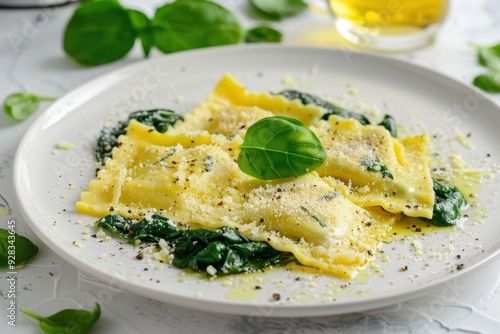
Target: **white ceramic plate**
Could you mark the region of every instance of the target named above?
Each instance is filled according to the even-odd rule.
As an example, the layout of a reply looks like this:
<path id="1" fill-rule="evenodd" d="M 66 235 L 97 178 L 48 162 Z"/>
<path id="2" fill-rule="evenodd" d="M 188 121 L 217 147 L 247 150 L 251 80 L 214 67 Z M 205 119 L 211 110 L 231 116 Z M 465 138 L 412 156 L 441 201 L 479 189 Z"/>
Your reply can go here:
<path id="1" fill-rule="evenodd" d="M 453 287 L 453 279 L 489 262 L 500 253 L 500 225 L 494 217 L 499 214 L 493 200 L 498 184 L 496 179 L 486 181 L 480 193 L 480 205 L 469 209 L 470 218 L 463 229 L 448 229 L 418 237 L 422 245 L 402 236 L 383 246 L 384 255 L 351 282 L 307 272 L 276 269 L 261 274 L 241 275 L 212 281 L 201 279 L 195 274 L 184 276 L 182 271 L 164 264 L 135 259 L 138 250 L 115 239 L 104 241 L 94 237 L 84 241 L 85 230 L 95 233 L 92 225 L 94 218 L 76 214 L 74 204 L 94 175 L 93 150 L 97 136 L 106 119 L 116 122 L 124 112 L 161 106 L 185 112 L 200 103 L 225 71 L 232 73 L 251 90 L 280 90 L 293 81 L 297 88 L 342 101 L 350 108 L 377 109 L 383 113 L 388 112 L 407 125 L 408 132 L 418 132 L 423 128 L 447 137 L 444 144 L 459 153 L 475 168 L 490 169 L 500 161 L 499 108 L 482 94 L 448 77 L 408 63 L 378 56 L 323 48 L 273 46 L 235 46 L 193 51 L 142 61 L 91 81 L 61 98 L 35 121 L 20 144 L 15 161 L 14 187 L 24 216 L 31 227 L 46 244 L 64 259 L 104 282 L 141 295 L 167 302 L 207 311 L 275 317 L 316 316 L 360 311 L 384 306 L 406 300 L 438 287 L 449 294 L 461 292 L 460 288 Z M 453 128 L 470 135 L 470 139 L 476 148 L 468 151 L 455 139 Z M 74 150 L 57 150 L 56 145 L 63 140 L 76 144 Z M 281 295 L 278 302 L 271 297 L 274 293 Z M 74 246 L 75 241 L 83 244 L 82 248 Z M 408 266 L 408 271 L 400 271 L 401 266 Z"/>
<path id="2" fill-rule="evenodd" d="M 19 8 L 41 8 L 49 6 L 64 5 L 72 3 L 79 0 L 0 0 L 0 7 Z"/>

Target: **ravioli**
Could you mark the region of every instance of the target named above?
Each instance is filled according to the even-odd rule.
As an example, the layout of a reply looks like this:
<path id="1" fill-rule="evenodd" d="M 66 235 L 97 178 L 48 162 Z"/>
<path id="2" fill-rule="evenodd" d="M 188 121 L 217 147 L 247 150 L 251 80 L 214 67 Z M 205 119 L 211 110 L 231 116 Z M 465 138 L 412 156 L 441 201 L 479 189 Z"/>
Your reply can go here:
<path id="1" fill-rule="evenodd" d="M 139 219 L 151 213 L 158 213 L 187 228 L 205 227 L 214 229 L 224 226 L 233 227 L 251 240 L 268 242 L 276 250 L 292 252 L 301 264 L 321 269 L 326 273 L 348 279 L 374 259 L 388 230 L 402 214 L 427 217 L 429 208 L 432 215 L 433 192 L 428 166 L 428 140 L 425 135 L 406 138 L 401 141 L 391 138 L 387 130 L 378 126 L 361 126 L 357 121 L 332 117 L 327 121 L 320 120 L 323 112 L 320 108 L 266 93 L 249 93 L 230 76 L 224 76 L 204 102 L 163 134 L 134 120 L 130 122 L 126 134 L 121 136 L 109 159 L 75 205 L 79 213 L 102 217 L 113 212 L 128 218 Z M 322 142 L 329 156 L 325 164 L 316 171 L 302 176 L 270 181 L 258 180 L 242 172 L 238 167 L 237 156 L 247 128 L 260 119 L 273 115 L 281 115 L 297 118 L 308 124 Z M 369 171 L 360 164 L 360 159 L 369 154 L 374 155 L 392 171 L 393 179 L 388 178 L 375 171 Z"/>
<path id="2" fill-rule="evenodd" d="M 364 207 L 380 206 L 389 212 L 396 213 L 403 212 L 406 216 L 432 218 L 434 202 L 433 185 L 429 167 L 430 141 L 428 135 L 411 136 L 400 141 L 391 137 L 390 133 L 383 127 L 370 125 L 364 126 L 352 119 L 346 119 L 336 116 L 330 116 L 328 120 L 319 122 L 313 129 L 327 151 L 328 157 L 324 164 L 317 169 L 318 173 L 355 203 Z M 382 165 L 386 166 L 392 175 L 392 178 L 384 176 L 381 172 L 368 170 L 367 165 L 363 160 L 376 160 Z"/>

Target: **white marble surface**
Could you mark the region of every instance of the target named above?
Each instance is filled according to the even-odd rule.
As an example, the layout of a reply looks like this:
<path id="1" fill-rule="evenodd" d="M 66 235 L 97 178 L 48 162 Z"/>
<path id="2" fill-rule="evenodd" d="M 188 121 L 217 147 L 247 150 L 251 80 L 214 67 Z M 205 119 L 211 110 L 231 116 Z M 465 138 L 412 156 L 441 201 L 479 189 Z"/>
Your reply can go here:
<path id="1" fill-rule="evenodd" d="M 40 246 L 40 252 L 35 261 L 18 272 L 16 299 L 17 304 L 45 314 L 50 314 L 64 307 L 90 307 L 96 299 L 103 308 L 102 316 L 92 333 L 156 333 L 337 333 L 500 333 L 500 259 L 466 277 L 453 280 L 442 290 L 394 306 L 365 313 L 329 317 L 302 319 L 269 319 L 228 316 L 196 312 L 141 297 L 103 285 L 63 260 L 42 244 L 24 223 L 15 202 L 11 183 L 12 161 L 18 142 L 34 117 L 22 123 L 14 123 L 0 111 L 0 193 L 9 203 L 12 210 L 9 215 L 0 215 L 0 228 L 5 228 L 9 220 L 15 220 L 17 233 L 27 236 Z M 0 10 L 0 101 L 13 91 L 27 90 L 47 95 L 60 96 L 90 79 L 141 59 L 141 51 L 138 44 L 127 58 L 109 65 L 91 68 L 80 67 L 64 56 L 61 45 L 63 29 L 74 7 L 63 7 L 46 10 Z M 392 55 L 426 66 L 467 83 L 482 70 L 475 62 L 475 53 L 467 44 L 470 40 L 482 45 L 500 42 L 500 3 L 496 0 L 478 0 L 474 1 L 452 0 L 449 16 L 434 46 L 408 54 Z M 276 25 L 285 32 L 285 43 L 317 44 L 345 47 L 336 35 L 330 17 L 311 12 L 280 22 Z M 6 271 L 0 271 L 0 333 L 40 333 L 37 323 L 18 312 L 15 327 L 7 325 L 7 290 Z M 237 12 L 244 26 L 250 27 L 254 21 L 246 13 L 246 0 L 220 0 L 222 4 Z M 144 9 L 149 13 L 162 1 L 129 1 L 122 2 Z M 500 95 L 491 97 L 500 105 Z"/>

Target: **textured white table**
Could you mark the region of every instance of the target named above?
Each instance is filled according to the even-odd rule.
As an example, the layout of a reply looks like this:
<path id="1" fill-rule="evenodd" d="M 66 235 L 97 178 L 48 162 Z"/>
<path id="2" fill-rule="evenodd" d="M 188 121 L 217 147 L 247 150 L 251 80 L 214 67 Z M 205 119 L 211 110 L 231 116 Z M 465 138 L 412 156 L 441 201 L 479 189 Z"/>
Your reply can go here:
<path id="1" fill-rule="evenodd" d="M 103 309 L 102 317 L 93 329 L 92 333 L 153 333 L 157 332 L 174 333 L 398 333 L 500 333 L 500 259 L 473 274 L 450 282 L 444 289 L 394 306 L 365 313 L 309 319 L 262 319 L 219 315 L 196 312 L 141 297 L 103 285 L 63 260 L 42 244 L 26 225 L 20 215 L 14 199 L 11 179 L 13 158 L 18 142 L 35 117 L 19 124 L 13 122 L 0 111 L 0 193 L 9 203 L 12 209 L 9 215 L 0 215 L 0 228 L 5 228 L 9 220 L 15 220 L 17 232 L 27 236 L 40 246 L 40 253 L 33 263 L 18 272 L 16 295 L 17 304 L 48 315 L 64 307 L 77 307 L 98 299 Z M 138 44 L 127 58 L 112 64 L 93 68 L 79 67 L 65 57 L 61 45 L 63 30 L 74 6 L 43 10 L 0 10 L 0 101 L 13 91 L 27 90 L 47 95 L 60 96 L 92 78 L 141 59 L 141 51 Z M 500 42 L 500 2 L 496 0 L 484 0 L 468 1 L 452 0 L 448 19 L 435 44 L 425 49 L 405 55 L 393 55 L 431 68 L 467 83 L 482 70 L 475 62 L 475 52 L 466 44 L 470 41 L 486 45 Z M 285 43 L 316 44 L 345 47 L 336 34 L 330 17 L 310 12 L 275 24 L 285 33 Z M 41 333 L 36 322 L 17 312 L 16 327 L 7 325 L 8 289 L 6 271 L 0 273 L 0 333 Z M 246 0 L 222 0 L 221 3 L 238 14 L 244 26 L 249 27 L 255 23 L 246 13 Z M 162 1 L 123 1 L 123 3 L 141 8 L 150 14 Z M 491 97 L 500 105 L 500 95 Z"/>

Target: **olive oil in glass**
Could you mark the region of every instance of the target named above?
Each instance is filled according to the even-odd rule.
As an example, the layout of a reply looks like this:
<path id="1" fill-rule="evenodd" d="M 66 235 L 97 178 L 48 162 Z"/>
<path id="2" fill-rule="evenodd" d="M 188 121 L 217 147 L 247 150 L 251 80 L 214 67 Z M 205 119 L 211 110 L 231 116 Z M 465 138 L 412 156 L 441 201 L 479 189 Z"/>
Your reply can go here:
<path id="1" fill-rule="evenodd" d="M 329 0 L 330 7 L 336 18 L 336 27 L 340 34 L 349 41 L 361 47 L 385 51 L 405 51 L 422 47 L 432 43 L 438 30 L 446 15 L 448 7 L 448 0 Z"/>

